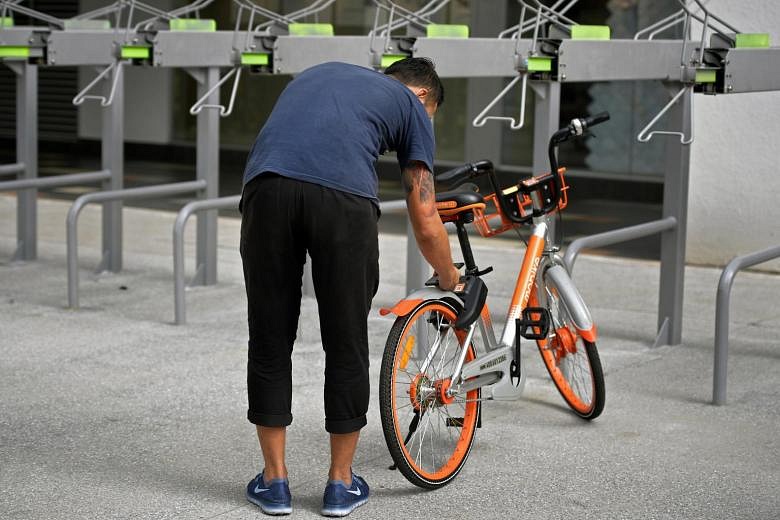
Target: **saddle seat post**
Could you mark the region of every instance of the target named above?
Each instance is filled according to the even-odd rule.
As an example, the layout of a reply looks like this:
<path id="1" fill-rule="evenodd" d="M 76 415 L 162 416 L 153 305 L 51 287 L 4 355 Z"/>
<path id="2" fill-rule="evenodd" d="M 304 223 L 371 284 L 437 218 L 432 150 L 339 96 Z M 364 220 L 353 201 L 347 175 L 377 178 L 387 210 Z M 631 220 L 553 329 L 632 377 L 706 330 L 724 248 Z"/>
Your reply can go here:
<path id="1" fill-rule="evenodd" d="M 459 243 L 464 259 L 467 275 L 473 275 L 479 273 L 479 268 L 476 266 L 473 255 L 465 225 L 467 223 L 473 222 L 474 218 L 473 212 L 469 211 L 459 217 L 455 222 Z"/>

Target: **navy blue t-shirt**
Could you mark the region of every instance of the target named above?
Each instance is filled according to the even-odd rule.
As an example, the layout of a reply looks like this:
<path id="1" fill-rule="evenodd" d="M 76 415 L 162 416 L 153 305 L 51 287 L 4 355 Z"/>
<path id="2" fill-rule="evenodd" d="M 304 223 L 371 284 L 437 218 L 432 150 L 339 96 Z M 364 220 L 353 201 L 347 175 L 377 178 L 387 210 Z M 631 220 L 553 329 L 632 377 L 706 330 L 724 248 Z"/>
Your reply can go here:
<path id="1" fill-rule="evenodd" d="M 432 125 L 421 102 L 405 85 L 393 78 L 366 68 L 348 64 L 331 62 L 309 68 L 289 83 L 280 96 L 269 118 L 253 144 L 244 173 L 244 184 L 266 171 L 361 196 L 378 201 L 378 182 L 375 165 L 378 156 L 389 150 L 395 150 L 402 170 L 412 161 L 423 161 L 432 172 L 435 145 Z"/>

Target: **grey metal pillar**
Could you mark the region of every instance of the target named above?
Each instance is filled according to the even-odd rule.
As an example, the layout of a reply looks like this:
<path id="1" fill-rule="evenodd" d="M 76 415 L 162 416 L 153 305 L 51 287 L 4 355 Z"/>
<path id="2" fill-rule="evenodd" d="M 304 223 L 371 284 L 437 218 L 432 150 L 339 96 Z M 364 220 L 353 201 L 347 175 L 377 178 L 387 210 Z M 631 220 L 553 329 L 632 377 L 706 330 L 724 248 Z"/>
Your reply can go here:
<path id="1" fill-rule="evenodd" d="M 528 82 L 535 94 L 534 119 L 533 172 L 534 176 L 549 170 L 548 147 L 548 142 L 553 133 L 558 130 L 560 123 L 560 97 L 561 85 L 557 82 Z"/>
<path id="2" fill-rule="evenodd" d="M 549 139 L 560 126 L 560 97 L 561 85 L 557 82 L 530 82 L 529 84 L 535 95 L 534 114 L 534 129 L 532 175 L 537 175 L 549 171 L 548 145 Z M 556 235 L 556 222 L 553 218 L 549 223 L 548 232 L 552 238 Z"/>
<path id="3" fill-rule="evenodd" d="M 681 343 L 685 257 L 689 173 L 690 159 L 690 145 L 682 145 L 679 139 L 668 136 L 666 144 L 666 159 L 664 188 L 663 217 L 674 217 L 677 221 L 677 226 L 662 233 L 661 238 L 661 260 L 658 317 L 658 334 L 654 346 L 667 345 L 677 345 Z M 673 128 L 681 128 L 685 136 L 691 136 L 692 93 L 689 89 L 668 112 L 668 124 Z M 673 84 L 671 88 L 678 90 L 681 85 Z"/>
<path id="4" fill-rule="evenodd" d="M 101 145 L 102 161 L 102 169 L 111 171 L 111 176 L 102 186 L 103 191 L 123 189 L 124 145 L 124 86 L 123 67 L 116 67 L 104 83 L 105 97 L 109 97 L 115 75 L 121 75 L 116 80 L 116 85 L 112 104 L 102 109 L 102 141 Z M 123 202 L 119 200 L 113 200 L 102 203 L 102 261 L 97 271 L 119 272 L 122 268 L 122 212 Z"/>
<path id="5" fill-rule="evenodd" d="M 16 87 L 17 104 L 16 123 L 16 161 L 25 165 L 18 179 L 35 179 L 38 175 L 38 72 L 37 65 L 32 65 L 25 63 L 19 63 L 9 67 L 17 74 Z M 17 248 L 13 260 L 34 260 L 37 256 L 37 189 L 31 188 L 17 191 Z"/>
<path id="6" fill-rule="evenodd" d="M 484 109 L 505 86 L 505 81 L 501 78 L 471 78 L 466 80 L 467 90 L 466 113 L 466 124 L 464 140 L 464 161 L 469 162 L 482 159 L 489 159 L 497 164 L 501 163 L 501 148 L 504 125 L 493 123 L 477 128 L 471 125 L 472 119 Z M 498 29 L 506 26 L 507 12 L 507 0 L 483 0 L 479 2 L 471 2 L 471 17 L 469 25 L 471 37 L 496 37 Z M 450 105 L 444 104 L 444 110 L 451 110 Z"/>
<path id="7" fill-rule="evenodd" d="M 201 194 L 202 199 L 211 199 L 219 197 L 219 111 L 212 109 L 204 109 L 197 116 L 197 138 L 196 165 L 197 179 L 207 181 L 207 188 Z M 217 283 L 217 210 L 207 210 L 197 215 L 197 233 L 196 258 L 197 272 L 191 285 L 212 285 Z M 198 94 L 199 99 L 219 81 L 219 69 L 215 67 L 204 69 L 203 81 L 198 84 Z M 206 104 L 218 105 L 220 89 L 216 89 L 207 99 Z"/>
<path id="8" fill-rule="evenodd" d="M 407 216 L 407 244 L 406 267 L 406 294 L 423 287 L 424 283 L 431 275 L 432 270 L 430 266 L 424 258 L 418 247 L 411 222 Z"/>

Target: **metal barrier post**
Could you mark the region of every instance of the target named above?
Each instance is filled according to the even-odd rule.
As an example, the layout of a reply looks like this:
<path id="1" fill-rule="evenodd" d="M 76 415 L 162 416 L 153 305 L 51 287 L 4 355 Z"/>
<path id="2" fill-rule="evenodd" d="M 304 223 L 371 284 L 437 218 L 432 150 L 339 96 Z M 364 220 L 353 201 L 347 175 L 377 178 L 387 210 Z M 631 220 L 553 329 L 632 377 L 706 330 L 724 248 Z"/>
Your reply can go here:
<path id="1" fill-rule="evenodd" d="M 690 145 L 682 144 L 678 139 L 667 139 L 666 144 L 666 162 L 663 201 L 663 217 L 674 217 L 677 225 L 663 232 L 661 236 L 661 257 L 658 311 L 658 335 L 653 346 L 668 345 L 677 345 L 681 343 L 686 236 L 690 155 Z M 692 92 L 689 88 L 676 104 L 668 111 L 675 127 L 680 127 L 684 135 L 691 135 Z"/>
<path id="2" fill-rule="evenodd" d="M 78 218 L 83 207 L 90 203 L 97 202 L 117 201 L 128 199 L 145 199 L 200 191 L 206 188 L 205 180 L 192 181 L 136 188 L 88 193 L 77 198 L 69 210 L 66 221 L 67 246 L 68 298 L 68 307 L 73 308 L 79 308 L 79 302 L 78 287 L 79 283 L 78 264 L 78 249 L 77 230 Z"/>
<path id="3" fill-rule="evenodd" d="M 113 102 L 108 106 L 102 108 L 102 131 L 101 142 L 102 168 L 111 172 L 111 176 L 103 183 L 102 190 L 107 191 L 121 190 L 123 186 L 124 144 L 124 78 L 119 76 L 116 80 Z M 101 272 L 106 270 L 115 273 L 122 270 L 122 201 L 115 199 L 106 199 L 102 207 L 102 260 L 96 271 Z M 122 67 L 116 67 L 109 78 L 105 82 L 104 88 L 106 97 L 110 96 L 115 74 L 122 74 Z"/>
<path id="4" fill-rule="evenodd" d="M 726 403 L 729 320 L 730 299 L 733 281 L 738 271 L 776 258 L 780 257 L 780 246 L 775 246 L 764 250 L 741 256 L 736 257 L 730 261 L 721 274 L 717 290 L 715 325 L 713 385 L 713 404 L 722 405 Z"/>
<path id="5" fill-rule="evenodd" d="M 17 113 L 16 149 L 17 161 L 24 164 L 24 169 L 18 178 L 27 180 L 38 178 L 38 125 L 37 121 L 38 105 L 38 71 L 37 66 L 26 63 L 8 65 L 17 75 L 16 81 Z M 14 260 L 33 260 L 37 258 L 37 188 L 31 188 L 18 191 L 17 196 L 17 248 L 13 257 Z"/>
<path id="6" fill-rule="evenodd" d="M 196 163 L 197 179 L 206 181 L 206 189 L 200 194 L 203 199 L 213 199 L 219 196 L 219 111 L 211 109 L 200 111 L 197 117 L 197 155 Z M 196 275 L 190 284 L 195 285 L 214 285 L 217 281 L 217 219 L 218 213 L 216 209 L 211 209 L 197 214 Z M 198 85 L 198 98 L 203 96 L 219 82 L 219 68 L 211 67 L 203 70 L 204 74 Z M 220 89 L 216 88 L 206 100 L 207 104 L 217 105 L 219 101 Z"/>
<path id="7" fill-rule="evenodd" d="M 174 283 L 175 324 L 180 325 L 186 323 L 185 286 L 184 243 L 184 231 L 187 221 L 192 214 L 208 210 L 237 208 L 241 197 L 239 194 L 235 196 L 225 197 L 215 199 L 194 201 L 187 204 L 180 210 L 177 216 L 173 232 Z"/>

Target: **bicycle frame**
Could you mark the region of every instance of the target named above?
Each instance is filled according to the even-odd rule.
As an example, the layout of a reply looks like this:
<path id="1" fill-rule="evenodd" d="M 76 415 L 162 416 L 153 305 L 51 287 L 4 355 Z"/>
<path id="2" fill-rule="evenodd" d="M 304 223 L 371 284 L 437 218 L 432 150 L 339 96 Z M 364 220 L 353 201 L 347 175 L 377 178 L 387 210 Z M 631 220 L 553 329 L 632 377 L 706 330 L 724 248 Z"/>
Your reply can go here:
<path id="1" fill-rule="evenodd" d="M 524 388 L 526 371 L 520 370 L 521 378 L 512 377 L 512 362 L 520 366 L 520 359 L 516 359 L 515 343 L 517 331 L 516 322 L 525 308 L 539 305 L 537 294 L 538 287 L 548 287 L 544 277 L 549 276 L 549 284 L 553 286 L 581 336 L 591 342 L 596 342 L 596 331 L 587 308 L 557 254 L 559 247 L 549 238 L 550 214 L 543 214 L 532 219 L 531 234 L 509 306 L 501 338 L 497 340 L 487 302 L 483 307 L 478 320 L 463 333 L 457 334 L 461 347 L 460 356 L 449 379 L 452 383 L 447 393 L 452 396 L 492 385 L 491 396 L 494 400 L 515 400 L 521 396 Z M 393 313 L 401 317 L 411 312 L 426 300 L 451 298 L 462 305 L 462 301 L 455 293 L 434 288 L 424 288 L 413 293 L 390 309 L 382 309 L 382 314 Z M 474 359 L 466 363 L 467 348 L 478 328 L 481 336 L 484 352 L 477 352 Z M 442 341 L 438 341 L 428 353 L 420 368 L 424 372 Z M 542 208 L 542 202 L 536 192 L 532 197 L 534 208 Z M 536 341 L 540 348 L 546 347 L 547 339 L 541 339 Z M 442 338 L 449 330 L 442 331 Z"/>

